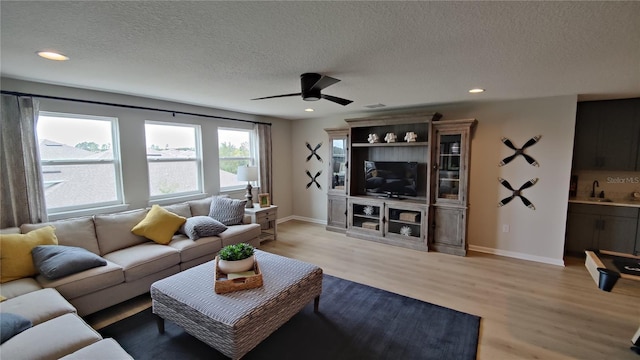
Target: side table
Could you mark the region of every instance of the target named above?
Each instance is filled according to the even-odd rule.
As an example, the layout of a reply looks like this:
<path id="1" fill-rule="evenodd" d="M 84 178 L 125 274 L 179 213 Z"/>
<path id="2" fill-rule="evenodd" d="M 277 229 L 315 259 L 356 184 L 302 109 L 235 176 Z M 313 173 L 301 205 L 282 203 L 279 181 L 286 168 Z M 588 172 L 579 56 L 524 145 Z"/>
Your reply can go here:
<path id="1" fill-rule="evenodd" d="M 260 242 L 267 240 L 277 240 L 277 205 L 272 205 L 268 207 L 260 208 L 258 204 L 255 204 L 253 208 L 245 208 L 245 215 L 251 216 L 251 222 L 254 223 L 260 224 L 262 229 L 262 233 L 260 237 Z"/>

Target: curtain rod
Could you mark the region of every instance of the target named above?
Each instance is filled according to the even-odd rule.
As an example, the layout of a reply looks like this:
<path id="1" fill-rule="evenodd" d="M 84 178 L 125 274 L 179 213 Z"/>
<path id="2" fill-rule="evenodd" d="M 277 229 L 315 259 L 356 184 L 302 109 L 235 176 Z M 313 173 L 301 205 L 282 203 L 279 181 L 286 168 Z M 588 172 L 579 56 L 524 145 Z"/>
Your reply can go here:
<path id="1" fill-rule="evenodd" d="M 203 114 L 154 108 L 133 105 L 129 105 L 97 101 L 78 99 L 45 95 L 41 95 L 19 92 L 2 90 L 0 94 L 19 96 L 23 96 L 47 99 L 67 101 L 109 106 L 141 110 L 157 111 L 158 112 L 170 113 L 175 117 L 176 114 L 218 119 L 245 122 L 255 124 L 262 124 L 271 126 L 271 123 L 262 122 L 226 117 Z"/>

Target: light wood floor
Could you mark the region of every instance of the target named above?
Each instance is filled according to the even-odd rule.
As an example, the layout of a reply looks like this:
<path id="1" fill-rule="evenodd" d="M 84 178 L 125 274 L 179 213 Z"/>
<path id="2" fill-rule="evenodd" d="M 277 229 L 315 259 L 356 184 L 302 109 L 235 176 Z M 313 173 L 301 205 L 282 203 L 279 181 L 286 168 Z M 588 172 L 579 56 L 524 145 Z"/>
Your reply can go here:
<path id="1" fill-rule="evenodd" d="M 325 231 L 324 226 L 298 221 L 289 221 L 278 225 L 278 241 L 266 241 L 260 246 L 263 250 L 317 264 L 328 274 L 482 317 L 478 354 L 478 359 L 628 359 L 639 360 L 639 356 L 630 351 L 631 338 L 640 324 L 640 282 L 621 279 L 611 293 L 600 291 L 588 274 L 581 258 L 566 258 L 566 267 L 562 267 L 472 252 L 466 258 L 432 252 L 427 253 L 348 237 L 341 234 Z M 96 316 L 88 322 L 99 327 L 147 307 L 148 299 L 142 298 L 133 310 L 117 310 L 118 315 Z"/>

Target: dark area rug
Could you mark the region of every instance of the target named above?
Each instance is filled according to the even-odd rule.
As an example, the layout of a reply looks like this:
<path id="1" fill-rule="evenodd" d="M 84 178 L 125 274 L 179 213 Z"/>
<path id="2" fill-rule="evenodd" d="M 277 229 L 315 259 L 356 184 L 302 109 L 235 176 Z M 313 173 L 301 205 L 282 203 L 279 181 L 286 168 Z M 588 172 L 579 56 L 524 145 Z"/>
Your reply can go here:
<path id="1" fill-rule="evenodd" d="M 314 313 L 312 302 L 279 329 L 246 355 L 244 359 L 476 359 L 480 321 L 479 317 L 395 294 L 335 277 L 324 275 L 320 307 L 320 313 Z M 165 334 L 159 335 L 152 310 L 149 309 L 104 328 L 99 332 L 105 337 L 111 337 L 118 341 L 126 351 L 136 359 L 227 359 L 224 355 L 193 337 L 171 322 L 165 322 Z"/>

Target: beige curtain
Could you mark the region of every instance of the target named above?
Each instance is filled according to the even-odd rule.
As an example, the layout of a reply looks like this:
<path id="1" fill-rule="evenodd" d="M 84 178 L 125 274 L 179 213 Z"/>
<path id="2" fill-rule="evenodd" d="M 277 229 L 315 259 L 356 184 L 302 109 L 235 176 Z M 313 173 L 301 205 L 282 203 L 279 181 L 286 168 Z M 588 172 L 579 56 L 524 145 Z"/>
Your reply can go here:
<path id="1" fill-rule="evenodd" d="M 272 204 L 275 204 L 274 196 L 272 186 L 273 177 L 272 176 L 272 149 L 271 128 L 270 124 L 261 124 L 256 124 L 256 130 L 258 135 L 259 149 L 259 155 L 260 191 L 263 193 L 269 193 Z"/>
<path id="2" fill-rule="evenodd" d="M 36 129 L 38 109 L 38 102 L 30 97 L 22 97 L 3 94 L 0 122 L 0 163 L 1 167 L 0 184 L 0 228 L 19 226 L 24 223 L 35 223 L 47 221 L 46 209 Z"/>

